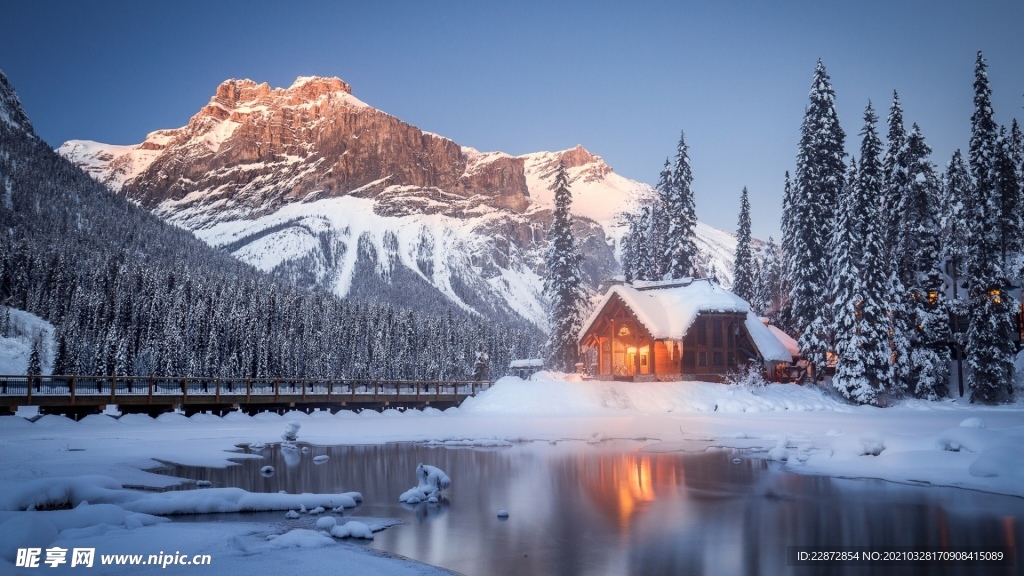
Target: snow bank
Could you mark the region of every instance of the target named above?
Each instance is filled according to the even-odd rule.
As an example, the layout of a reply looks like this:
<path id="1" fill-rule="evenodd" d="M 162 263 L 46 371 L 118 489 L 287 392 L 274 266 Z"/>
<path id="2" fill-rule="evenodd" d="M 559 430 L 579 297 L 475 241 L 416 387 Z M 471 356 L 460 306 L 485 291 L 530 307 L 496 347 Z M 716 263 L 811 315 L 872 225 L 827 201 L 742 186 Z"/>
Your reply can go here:
<path id="1" fill-rule="evenodd" d="M 238 488 L 212 488 L 197 490 L 154 493 L 122 489 L 122 485 L 110 477 L 91 475 L 87 476 L 48 478 L 23 482 L 19 487 L 0 499 L 0 510 L 30 510 L 58 505 L 76 506 L 83 502 L 116 504 L 129 511 L 157 515 L 268 511 L 288 510 L 306 507 L 354 508 L 363 496 L 357 492 L 334 494 L 306 494 L 254 493 Z"/>
<path id="2" fill-rule="evenodd" d="M 647 414 L 661 414 L 677 412 L 707 412 L 850 411 L 852 407 L 827 396 L 817 388 L 786 384 L 771 384 L 762 387 L 750 388 L 702 382 L 637 382 L 567 381 L 554 378 L 550 373 L 533 374 L 533 379 L 525 381 L 513 376 L 500 379 L 489 389 L 463 402 L 458 412 L 464 414 L 482 414 L 592 416 L 637 412 Z"/>
<path id="3" fill-rule="evenodd" d="M 0 558 L 14 562 L 18 548 L 33 547 L 45 548 L 60 535 L 67 536 L 67 531 L 74 530 L 82 531 L 102 527 L 113 527 L 136 528 L 166 522 L 166 519 L 150 515 L 131 512 L 115 505 L 82 503 L 73 509 L 42 512 L 26 512 L 15 516 L 0 525 Z"/>
<path id="4" fill-rule="evenodd" d="M 306 529 L 295 529 L 281 535 L 276 536 L 272 536 L 268 539 L 268 543 L 272 546 L 278 548 L 318 548 L 337 544 L 332 538 L 328 537 L 317 531 Z"/>

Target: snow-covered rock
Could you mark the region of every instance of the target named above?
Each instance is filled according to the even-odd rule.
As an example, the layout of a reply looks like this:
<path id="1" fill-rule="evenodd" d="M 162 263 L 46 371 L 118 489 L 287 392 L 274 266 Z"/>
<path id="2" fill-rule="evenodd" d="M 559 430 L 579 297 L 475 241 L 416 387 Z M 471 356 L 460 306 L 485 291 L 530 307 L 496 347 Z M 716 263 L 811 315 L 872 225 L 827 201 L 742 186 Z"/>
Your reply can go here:
<path id="1" fill-rule="evenodd" d="M 434 466 L 419 464 L 416 469 L 416 475 L 418 482 L 417 486 L 406 491 L 399 497 L 399 501 L 408 504 L 418 504 L 422 502 L 432 501 L 436 503 L 440 497 L 442 491 L 450 487 L 451 479 L 444 471 Z"/>
<path id="2" fill-rule="evenodd" d="M 362 522 L 351 520 L 342 525 L 336 525 L 329 530 L 330 534 L 336 538 L 346 538 L 350 537 L 373 540 L 374 539 L 372 531 L 369 526 Z"/>

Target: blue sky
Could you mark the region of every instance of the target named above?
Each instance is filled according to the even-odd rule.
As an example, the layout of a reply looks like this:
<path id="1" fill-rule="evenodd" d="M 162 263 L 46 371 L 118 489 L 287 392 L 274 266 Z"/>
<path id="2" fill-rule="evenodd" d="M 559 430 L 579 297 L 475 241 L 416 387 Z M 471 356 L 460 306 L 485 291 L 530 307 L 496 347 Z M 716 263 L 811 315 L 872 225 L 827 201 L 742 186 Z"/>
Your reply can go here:
<path id="1" fill-rule="evenodd" d="M 67 2 L 5 0 L 0 8 L 0 65 L 18 92 L 38 134 L 54 146 L 74 137 L 118 144 L 138 143 L 151 130 L 183 126 L 226 78 L 246 78 L 286 87 L 299 75 L 337 76 L 351 84 L 356 97 L 419 127 L 476 148 L 518 154 L 583 145 L 627 177 L 653 184 L 666 156 L 673 154 L 680 130 L 686 131 L 694 173 L 698 218 L 726 230 L 735 230 L 741 188 L 749 187 L 755 236 L 778 236 L 783 174 L 794 167 L 799 128 L 816 59 L 822 58 L 832 78 L 849 151 L 856 151 L 864 106 L 870 98 L 884 120 L 894 89 L 899 90 L 908 124 L 917 121 L 934 150 L 933 161 L 943 166 L 956 148 L 966 148 L 970 126 L 973 64 L 978 48 L 986 53 L 998 122 L 1024 118 L 1024 1 L 948 2 L 577 2 L 295 2 Z"/>

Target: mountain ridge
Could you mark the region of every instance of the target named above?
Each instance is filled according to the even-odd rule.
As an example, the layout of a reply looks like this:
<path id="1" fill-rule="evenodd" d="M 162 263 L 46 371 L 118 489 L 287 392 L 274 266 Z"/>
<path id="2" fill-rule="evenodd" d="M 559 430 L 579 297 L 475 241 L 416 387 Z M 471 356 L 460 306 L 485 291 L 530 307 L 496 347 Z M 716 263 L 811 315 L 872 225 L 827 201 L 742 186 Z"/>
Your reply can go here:
<path id="1" fill-rule="evenodd" d="M 592 288 L 620 271 L 615 250 L 624 231 L 617 216 L 655 193 L 650 186 L 620 176 L 598 156 L 579 145 L 568 150 L 512 156 L 503 152 L 482 152 L 412 126 L 355 98 L 349 85 L 337 78 L 299 77 L 289 88 L 274 88 L 248 80 L 229 80 L 220 84 L 211 98 L 182 128 L 152 131 L 140 145 L 118 147 L 82 140 L 65 142 L 58 151 L 98 180 L 142 206 L 252 264 L 302 283 L 321 285 L 342 296 L 361 294 L 375 298 L 363 285 L 381 287 L 399 278 L 467 309 L 491 316 L 522 316 L 542 328 L 546 320 L 541 293 L 545 236 L 553 203 L 550 185 L 559 162 L 569 169 L 577 236 L 584 248 L 586 281 Z M 727 232 L 712 231 L 707 260 L 732 262 Z M 717 269 L 728 280 L 731 267 L 718 264 Z"/>

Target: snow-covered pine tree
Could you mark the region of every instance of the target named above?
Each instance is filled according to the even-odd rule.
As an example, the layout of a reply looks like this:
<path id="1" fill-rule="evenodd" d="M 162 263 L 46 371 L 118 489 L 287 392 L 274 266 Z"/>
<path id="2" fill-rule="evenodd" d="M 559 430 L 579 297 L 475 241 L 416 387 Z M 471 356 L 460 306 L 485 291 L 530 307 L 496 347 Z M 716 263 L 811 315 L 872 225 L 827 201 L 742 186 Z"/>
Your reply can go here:
<path id="1" fill-rule="evenodd" d="M 799 344 L 802 356 L 817 368 L 815 378 L 823 377 L 830 337 L 827 331 L 831 306 L 826 300 L 831 260 L 826 252 L 828 239 L 837 200 L 844 185 L 844 135 L 835 108 L 835 95 L 824 66 L 819 59 L 816 66 L 801 131 L 794 186 L 790 206 L 789 231 L 783 230 L 789 241 L 789 274 L 794 325 L 800 334 Z"/>
<path id="2" fill-rule="evenodd" d="M 834 260 L 834 271 L 829 282 L 829 297 L 832 307 L 832 331 L 835 335 L 836 370 L 832 385 L 846 397 L 862 403 L 874 403 L 875 391 L 867 378 L 864 355 L 865 349 L 861 327 L 861 297 L 857 290 L 860 286 L 861 270 L 864 242 L 865 207 L 861 205 L 858 190 L 858 173 L 856 159 L 851 157 L 844 190 L 840 197 L 835 219 L 830 232 L 829 252 Z"/>
<path id="3" fill-rule="evenodd" d="M 10 309 L 4 305 L 2 313 L 0 313 L 0 337 L 9 338 L 12 333 L 12 323 L 10 313 Z"/>
<path id="4" fill-rule="evenodd" d="M 673 177 L 670 160 L 666 157 L 656 188 L 658 193 L 649 203 L 649 220 L 646 235 L 647 240 L 648 260 L 642 280 L 653 281 L 663 279 L 669 268 L 669 260 L 667 256 L 668 236 L 671 223 L 671 214 L 667 208 L 670 197 L 673 193 Z"/>
<path id="5" fill-rule="evenodd" d="M 969 297 L 969 325 L 967 337 L 968 383 L 972 388 L 971 401 L 989 403 L 1005 400 L 1012 392 L 1014 346 L 1011 338 L 1014 327 L 1010 297 L 1006 290 L 1001 264 L 1000 220 L 1001 210 L 996 165 L 998 154 L 997 130 L 984 58 L 979 50 L 976 62 L 974 88 L 975 92 L 969 158 L 971 172 L 975 183 L 973 199 L 968 203 L 969 212 L 966 221 L 969 228 L 967 258 Z"/>
<path id="6" fill-rule="evenodd" d="M 41 338 L 34 338 L 32 344 L 26 370 L 26 374 L 29 376 L 38 376 L 42 374 L 40 343 Z"/>
<path id="7" fill-rule="evenodd" d="M 898 342 L 894 344 L 895 363 L 893 372 L 917 397 L 935 399 L 945 395 L 949 377 L 949 347 L 950 333 L 947 301 L 944 293 L 941 269 L 941 248 L 939 238 L 941 222 L 941 185 L 934 166 L 930 160 L 931 149 L 925 141 L 918 125 L 914 124 L 907 140 L 908 193 L 905 204 L 905 220 L 913 222 L 915 226 L 903 236 L 913 239 L 911 256 L 912 268 L 911 281 L 907 286 L 910 299 L 905 301 L 908 307 L 907 324 L 894 337 L 904 334 L 907 348 L 903 351 Z"/>
<path id="8" fill-rule="evenodd" d="M 1024 220 L 1021 184 L 1018 172 L 1022 155 L 1019 129 L 1015 119 L 1011 130 L 1008 134 L 1005 127 L 1001 127 L 996 159 L 994 165 L 995 177 L 1000 206 L 999 227 L 1002 264 L 1005 272 L 1017 277 L 1017 270 L 1011 270 L 1010 262 L 1021 250 L 1024 239 Z"/>
<path id="9" fill-rule="evenodd" d="M 641 205 L 639 216 L 637 220 L 637 236 L 635 248 L 634 280 L 654 280 L 657 276 L 657 260 L 658 256 L 653 249 L 656 242 L 654 222 L 656 203 Z"/>
<path id="10" fill-rule="evenodd" d="M 732 291 L 737 295 L 749 302 L 754 298 L 754 265 L 751 250 L 751 231 L 750 206 L 747 188 L 744 187 L 741 194 L 741 204 L 736 237 L 737 241 L 734 263 L 734 269 Z"/>
<path id="11" fill-rule="evenodd" d="M 874 393 L 892 389 L 892 368 L 890 360 L 889 315 L 892 305 L 890 287 L 885 271 L 883 239 L 879 212 L 882 208 L 883 179 L 882 166 L 880 161 L 881 145 L 875 127 L 877 118 L 869 101 L 864 116 L 865 125 L 862 131 L 861 157 L 857 185 L 857 204 L 860 208 L 864 240 L 856 292 L 860 297 L 858 324 L 859 332 L 862 338 L 862 350 L 866 382 L 874 391 L 862 389 L 855 392 L 850 396 L 862 402 L 874 402 Z"/>
<path id="12" fill-rule="evenodd" d="M 910 260 L 906 257 L 907 247 L 907 240 L 902 232 L 907 231 L 904 202 L 908 180 L 906 150 L 907 137 L 903 120 L 903 113 L 898 94 L 894 89 L 892 102 L 887 120 L 888 127 L 887 148 L 882 161 L 884 177 L 884 185 L 883 208 L 881 213 L 886 262 L 890 268 L 887 273 L 894 271 L 900 274 L 900 280 L 904 282 L 909 280 L 904 275 L 908 267 L 903 265 L 903 260 Z"/>
<path id="13" fill-rule="evenodd" d="M 688 146 L 685 141 L 685 134 L 681 133 L 670 182 L 669 192 L 663 200 L 668 224 L 665 237 L 664 252 L 665 264 L 664 277 L 671 279 L 687 277 L 693 275 L 696 254 L 695 229 L 697 220 L 692 185 L 693 176 L 688 153 Z"/>
<path id="14" fill-rule="evenodd" d="M 557 370 L 573 371 L 578 358 L 578 335 L 582 325 L 586 295 L 581 272 L 582 256 L 573 233 L 570 209 L 572 200 L 567 173 L 564 164 L 560 164 L 553 185 L 555 205 L 552 224 L 548 236 L 550 241 L 545 257 L 547 269 L 544 285 L 544 293 L 550 305 L 549 314 L 550 333 L 546 348 L 547 366 Z"/>

